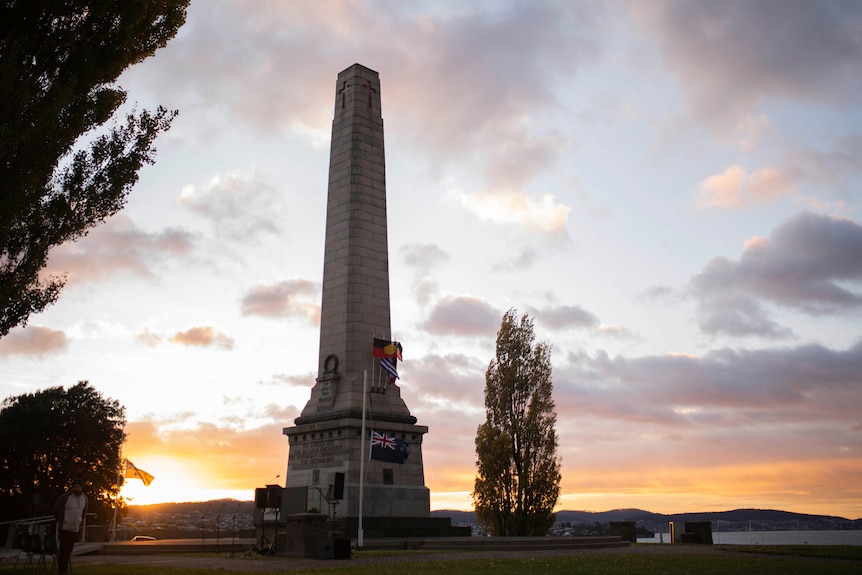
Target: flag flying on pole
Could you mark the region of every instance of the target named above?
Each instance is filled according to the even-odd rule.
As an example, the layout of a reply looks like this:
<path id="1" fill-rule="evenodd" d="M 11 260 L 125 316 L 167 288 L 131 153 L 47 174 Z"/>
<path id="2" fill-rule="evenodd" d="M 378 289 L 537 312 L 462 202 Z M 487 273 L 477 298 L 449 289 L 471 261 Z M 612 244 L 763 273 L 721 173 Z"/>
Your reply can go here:
<path id="1" fill-rule="evenodd" d="M 394 357 L 392 358 L 383 358 L 379 361 L 381 366 L 389 375 L 388 383 L 390 384 L 394 383 L 396 379 L 400 379 L 398 374 L 396 365 L 397 361 Z"/>
<path id="2" fill-rule="evenodd" d="M 402 354 L 402 347 L 400 342 L 391 341 L 375 338 L 374 339 L 373 357 L 378 358 L 397 358 L 398 360 L 403 361 Z"/>
<path id="3" fill-rule="evenodd" d="M 372 431 L 371 436 L 371 446 L 369 456 L 369 460 L 377 460 L 392 463 L 403 464 L 409 455 L 409 449 L 406 443 L 393 435 Z"/>
<path id="4" fill-rule="evenodd" d="M 136 467 L 130 460 L 126 459 L 126 461 L 124 477 L 129 478 L 136 478 L 142 480 L 144 486 L 148 486 L 154 479 L 153 475 Z"/>

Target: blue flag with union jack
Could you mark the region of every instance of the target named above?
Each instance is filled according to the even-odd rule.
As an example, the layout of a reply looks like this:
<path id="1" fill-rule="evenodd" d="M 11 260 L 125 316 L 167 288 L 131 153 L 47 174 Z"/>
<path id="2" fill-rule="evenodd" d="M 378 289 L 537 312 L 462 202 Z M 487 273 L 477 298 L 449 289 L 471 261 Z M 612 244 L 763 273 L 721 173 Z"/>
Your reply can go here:
<path id="1" fill-rule="evenodd" d="M 371 431 L 371 446 L 369 459 L 393 463 L 403 464 L 409 455 L 409 449 L 406 443 L 393 435 Z"/>

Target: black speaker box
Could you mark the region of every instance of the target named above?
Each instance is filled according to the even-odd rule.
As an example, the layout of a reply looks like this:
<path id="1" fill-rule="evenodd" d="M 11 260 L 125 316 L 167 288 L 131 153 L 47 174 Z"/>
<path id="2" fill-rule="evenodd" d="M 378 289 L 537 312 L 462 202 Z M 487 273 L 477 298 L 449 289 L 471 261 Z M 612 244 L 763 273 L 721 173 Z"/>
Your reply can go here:
<path id="1" fill-rule="evenodd" d="M 282 487 L 278 485 L 267 485 L 267 507 L 271 508 L 280 509 L 282 505 Z"/>
<path id="2" fill-rule="evenodd" d="M 268 489 L 264 487 L 262 488 L 255 488 L 255 508 L 262 509 L 267 507 Z"/>
<path id="3" fill-rule="evenodd" d="M 336 500 L 342 500 L 344 496 L 344 489 L 345 473 L 336 472 L 334 478 L 334 482 L 332 499 Z"/>

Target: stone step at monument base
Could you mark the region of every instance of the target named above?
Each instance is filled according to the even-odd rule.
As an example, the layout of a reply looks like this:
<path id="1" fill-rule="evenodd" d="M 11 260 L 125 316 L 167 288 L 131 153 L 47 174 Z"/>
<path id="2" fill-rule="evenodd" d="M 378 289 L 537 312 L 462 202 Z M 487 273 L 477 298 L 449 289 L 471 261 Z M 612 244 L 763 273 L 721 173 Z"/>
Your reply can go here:
<path id="1" fill-rule="evenodd" d="M 471 528 L 467 526 L 459 527 L 451 525 L 451 519 L 447 517 L 367 517 L 363 519 L 363 539 L 410 538 L 438 538 L 442 537 L 457 538 L 469 538 L 471 534 Z M 349 517 L 344 519 L 343 528 L 346 536 L 352 539 L 358 539 L 358 517 Z"/>
<path id="2" fill-rule="evenodd" d="M 630 543 L 617 536 L 595 536 L 593 537 L 469 537 L 421 539 L 401 539 L 397 538 L 381 539 L 365 539 L 363 546 L 363 550 L 406 549 L 441 551 L 446 550 L 483 551 L 529 551 L 595 549 L 621 547 L 628 547 Z"/>

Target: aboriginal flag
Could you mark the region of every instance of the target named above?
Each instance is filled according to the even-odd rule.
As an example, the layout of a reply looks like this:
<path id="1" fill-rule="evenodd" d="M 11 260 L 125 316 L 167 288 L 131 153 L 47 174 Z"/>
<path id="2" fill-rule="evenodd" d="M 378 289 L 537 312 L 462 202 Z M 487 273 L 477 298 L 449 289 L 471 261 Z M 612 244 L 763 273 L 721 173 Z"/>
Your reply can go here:
<path id="1" fill-rule="evenodd" d="M 403 362 L 402 353 L 402 347 L 400 342 L 396 342 L 374 338 L 373 358 L 395 358 Z"/>

